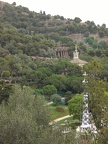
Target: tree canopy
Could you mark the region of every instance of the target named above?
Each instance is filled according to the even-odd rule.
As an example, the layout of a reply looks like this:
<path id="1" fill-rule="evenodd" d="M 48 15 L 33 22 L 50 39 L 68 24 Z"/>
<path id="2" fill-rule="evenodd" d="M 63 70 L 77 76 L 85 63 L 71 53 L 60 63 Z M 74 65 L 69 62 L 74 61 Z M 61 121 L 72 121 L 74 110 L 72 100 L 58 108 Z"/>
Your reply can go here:
<path id="1" fill-rule="evenodd" d="M 89 97 L 89 109 L 93 116 L 93 119 L 97 128 L 99 134 L 98 141 L 100 144 L 100 140 L 102 144 L 104 142 L 107 141 L 107 139 L 106 135 L 108 131 L 107 128 L 107 124 L 108 126 L 106 115 L 107 117 L 108 110 L 107 105 L 108 97 L 108 93 L 106 91 L 106 80 L 104 79 L 100 79 L 101 74 L 102 66 L 99 60 L 97 59 L 93 59 L 85 68 L 86 71 L 88 75 L 87 78 L 88 83 L 86 88 L 87 88 L 88 93 Z M 101 141 L 100 139 L 101 137 Z"/>
<path id="2" fill-rule="evenodd" d="M 73 96 L 72 99 L 69 100 L 68 105 L 69 112 L 72 116 L 73 114 L 73 117 L 81 121 L 82 116 L 83 104 L 83 95 L 81 94 L 77 94 Z"/>

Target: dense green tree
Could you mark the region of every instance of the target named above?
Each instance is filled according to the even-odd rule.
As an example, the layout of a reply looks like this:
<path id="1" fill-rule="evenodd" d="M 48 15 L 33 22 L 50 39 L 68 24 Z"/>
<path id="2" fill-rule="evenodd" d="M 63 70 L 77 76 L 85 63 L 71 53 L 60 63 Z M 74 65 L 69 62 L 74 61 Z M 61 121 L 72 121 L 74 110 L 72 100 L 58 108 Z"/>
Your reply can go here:
<path id="1" fill-rule="evenodd" d="M 91 45 L 93 45 L 93 44 L 95 40 L 95 38 L 93 37 L 88 37 L 85 39 L 86 43 L 87 43 Z"/>
<path id="2" fill-rule="evenodd" d="M 108 81 L 108 58 L 104 56 L 101 60 L 102 60 L 103 70 L 102 68 L 101 76 L 99 76 L 103 79 L 106 78 L 107 83 Z M 107 89 L 107 91 L 108 91 L 108 90 Z"/>
<path id="3" fill-rule="evenodd" d="M 31 71 L 27 73 L 26 77 L 27 79 L 32 81 L 36 87 L 37 86 L 39 88 L 40 88 L 45 85 L 44 83 L 46 78 L 52 75 L 52 70 L 51 69 L 47 67 L 42 67 L 44 68 L 39 68 L 36 70 L 31 69 L 33 70 L 29 70 Z"/>
<path id="4" fill-rule="evenodd" d="M 68 101 L 72 98 L 73 95 L 71 91 L 67 91 L 65 94 L 65 104 L 68 105 Z"/>
<path id="5" fill-rule="evenodd" d="M 61 104 L 61 96 L 57 94 L 53 94 L 51 97 L 51 100 L 57 105 Z"/>
<path id="6" fill-rule="evenodd" d="M 56 62 L 55 67 L 55 73 L 69 76 L 74 76 L 72 75 L 80 76 L 81 74 L 81 67 L 77 66 L 78 65 L 72 64 L 69 60 L 63 59 L 58 59 L 60 60 Z"/>
<path id="7" fill-rule="evenodd" d="M 9 68 L 8 61 L 4 58 L 0 57 L 0 77 L 2 78 L 3 77 L 3 73 L 7 70 L 9 71 L 10 69 Z"/>
<path id="8" fill-rule="evenodd" d="M 48 96 L 52 97 L 50 96 L 57 93 L 57 90 L 55 86 L 51 85 L 47 85 L 43 87 L 43 94 L 47 96 Z"/>
<path id="9" fill-rule="evenodd" d="M 22 90 L 19 86 L 16 86 L 15 85 L 13 94 L 10 97 L 7 106 L 3 105 L 5 104 L 0 105 L 0 115 L 1 119 L 0 124 L 0 134 L 1 134 L 0 138 L 0 142 L 5 144 L 7 143 L 11 144 L 15 142 L 17 144 L 21 143 L 25 143 L 25 144 L 29 142 L 29 143 L 33 144 L 37 141 L 38 144 L 41 140 L 40 139 L 40 134 L 42 134 L 41 136 L 43 135 L 44 127 L 48 125 L 49 119 L 47 107 L 44 107 L 45 102 L 43 98 L 40 96 L 35 97 L 32 93 L 33 93 L 32 90 L 24 86 Z"/>
<path id="10" fill-rule="evenodd" d="M 10 75 L 10 71 L 4 70 L 2 76 L 2 77 L 7 78 L 8 76 L 8 79 Z"/>
<path id="11" fill-rule="evenodd" d="M 84 33 L 84 37 L 89 37 L 89 33 L 90 35 L 89 31 L 87 31 Z"/>
<path id="12" fill-rule="evenodd" d="M 56 33 L 51 33 L 49 36 L 49 38 L 57 42 L 60 40 L 60 35 Z"/>
<path id="13" fill-rule="evenodd" d="M 12 87 L 13 85 L 9 83 L 4 83 L 4 81 L 0 80 L 0 104 L 3 102 L 7 102 L 9 98 L 9 96 L 12 92 Z"/>
<path id="14" fill-rule="evenodd" d="M 12 5 L 16 6 L 16 2 L 13 2 Z"/>
<path id="15" fill-rule="evenodd" d="M 103 41 L 100 41 L 98 47 L 102 49 L 107 49 L 108 47 L 108 46 L 107 42 Z"/>
<path id="16" fill-rule="evenodd" d="M 76 23 L 80 23 L 82 20 L 80 18 L 76 17 L 75 16 L 74 20 Z"/>
<path id="17" fill-rule="evenodd" d="M 99 31 L 99 35 L 101 38 L 105 36 L 105 32 L 103 31 Z"/>
<path id="18" fill-rule="evenodd" d="M 95 55 L 95 50 L 91 49 L 88 50 L 88 55 L 92 56 L 93 58 Z"/>
<path id="19" fill-rule="evenodd" d="M 68 104 L 69 114 L 72 115 L 73 115 L 73 117 L 79 120 L 81 120 L 83 107 L 83 95 L 81 94 L 77 94 L 73 96 L 72 99 L 69 100 Z"/>
<path id="20" fill-rule="evenodd" d="M 67 83 L 66 88 L 69 92 L 70 91 L 75 94 L 76 93 L 81 93 L 83 89 L 82 88 L 82 77 L 70 76 L 72 77 L 68 77 L 67 80 L 66 85 Z"/>
<path id="21" fill-rule="evenodd" d="M 102 53 L 102 50 L 97 49 L 95 52 L 95 53 L 97 57 L 101 57 Z"/>
<path id="22" fill-rule="evenodd" d="M 61 36 L 60 42 L 61 40 L 62 44 L 66 44 L 68 46 L 72 46 L 70 44 L 74 43 L 73 42 L 73 40 L 71 38 L 64 36 L 62 38 Z"/>
<path id="23" fill-rule="evenodd" d="M 68 60 L 62 59 L 58 59 L 60 60 L 56 62 L 55 67 L 55 71 L 58 75 L 59 74 L 67 75 L 67 71 L 69 71 L 67 69 L 72 66 L 70 62 Z"/>
<path id="24" fill-rule="evenodd" d="M 58 91 L 64 91 L 66 89 L 65 85 L 66 87 L 65 83 L 66 85 L 66 77 L 61 75 L 54 74 L 51 76 L 46 78 L 45 80 L 45 84 L 49 85 L 48 84 L 55 86 Z"/>
<path id="25" fill-rule="evenodd" d="M 9 51 L 5 49 L 1 48 L 0 49 L 0 57 L 4 57 L 9 54 Z"/>
<path id="26" fill-rule="evenodd" d="M 70 34 L 75 33 L 76 29 L 75 25 L 74 25 L 69 24 L 65 26 L 64 29 L 67 33 L 68 34 Z"/>
<path id="27" fill-rule="evenodd" d="M 85 71 L 86 70 L 88 74 L 87 78 L 88 82 L 87 89 L 89 96 L 89 108 L 91 113 L 92 113 L 95 124 L 97 128 L 99 134 L 99 138 L 98 140 L 101 144 L 105 141 L 107 141 L 107 139 L 106 134 L 108 129 L 107 128 L 107 124 L 108 126 L 106 115 L 107 117 L 108 111 L 107 104 L 108 98 L 108 94 L 106 92 L 106 81 L 101 79 L 100 79 L 102 68 L 102 66 L 99 60 L 98 59 L 94 59 L 85 67 Z M 102 141 L 99 140 L 100 138 L 101 136 Z"/>

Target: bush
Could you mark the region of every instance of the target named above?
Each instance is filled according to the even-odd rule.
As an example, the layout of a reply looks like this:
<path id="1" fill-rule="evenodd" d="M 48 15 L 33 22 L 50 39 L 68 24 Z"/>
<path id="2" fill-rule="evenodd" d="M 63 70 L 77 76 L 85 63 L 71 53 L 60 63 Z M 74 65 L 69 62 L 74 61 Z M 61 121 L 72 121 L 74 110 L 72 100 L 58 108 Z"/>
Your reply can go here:
<path id="1" fill-rule="evenodd" d="M 57 112 L 65 112 L 64 108 L 60 106 L 57 106 L 56 109 Z"/>
<path id="2" fill-rule="evenodd" d="M 84 33 L 84 37 L 89 37 L 89 31 L 87 31 Z"/>
<path id="3" fill-rule="evenodd" d="M 54 94 L 51 96 L 51 100 L 57 105 L 59 105 L 61 102 L 61 96 L 58 95 L 58 94 Z"/>

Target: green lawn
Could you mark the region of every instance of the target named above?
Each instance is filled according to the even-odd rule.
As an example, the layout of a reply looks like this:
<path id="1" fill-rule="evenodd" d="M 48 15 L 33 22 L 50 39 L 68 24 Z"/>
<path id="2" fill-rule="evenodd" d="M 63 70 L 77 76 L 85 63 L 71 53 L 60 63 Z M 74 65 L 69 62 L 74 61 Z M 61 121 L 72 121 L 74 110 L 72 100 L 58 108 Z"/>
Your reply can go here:
<path id="1" fill-rule="evenodd" d="M 76 129 L 80 124 L 81 126 L 81 122 L 77 120 L 73 119 L 73 117 L 69 117 L 69 118 L 64 119 L 57 122 L 59 125 L 63 125 L 63 127 L 71 127 L 72 129 Z M 67 120 L 67 122 L 64 121 Z"/>
<path id="2" fill-rule="evenodd" d="M 68 109 L 67 106 L 65 106 L 61 105 L 57 106 L 53 104 L 51 104 L 50 106 L 49 104 L 50 111 L 51 121 L 58 118 L 68 115 L 69 115 Z"/>
<path id="3" fill-rule="evenodd" d="M 51 121 L 55 120 L 56 119 L 64 116 L 69 115 L 68 108 L 67 106 L 61 105 L 57 106 L 53 103 L 54 104 L 49 105 L 50 111 L 50 115 Z M 64 126 L 73 127 L 71 128 L 76 129 L 78 125 L 81 125 L 80 121 L 79 123 L 78 120 L 74 119 L 73 119 L 72 115 L 71 117 L 66 118 L 57 122 L 57 123 L 61 125 L 62 124 L 67 124 L 62 126 L 66 127 Z M 66 120 L 70 123 L 65 123 L 65 121 Z"/>

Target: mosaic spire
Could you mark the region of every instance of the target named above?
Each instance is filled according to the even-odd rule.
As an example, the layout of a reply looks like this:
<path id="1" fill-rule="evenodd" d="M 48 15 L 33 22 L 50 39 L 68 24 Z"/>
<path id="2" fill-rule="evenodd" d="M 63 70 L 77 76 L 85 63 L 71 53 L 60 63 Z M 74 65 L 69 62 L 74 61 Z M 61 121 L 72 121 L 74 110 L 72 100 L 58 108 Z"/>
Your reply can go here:
<path id="1" fill-rule="evenodd" d="M 87 133 L 90 131 L 95 134 L 96 133 L 97 133 L 95 124 L 90 122 L 91 116 L 90 112 L 89 114 L 88 103 L 88 99 L 89 97 L 87 92 L 86 89 L 87 83 L 88 85 L 87 76 L 88 75 L 85 71 L 83 75 L 84 76 L 84 80 L 82 82 L 84 85 L 83 102 L 83 108 L 82 121 L 81 126 L 79 126 L 76 130 L 78 133 L 79 131 L 81 135 L 82 132 L 82 134 Z"/>

